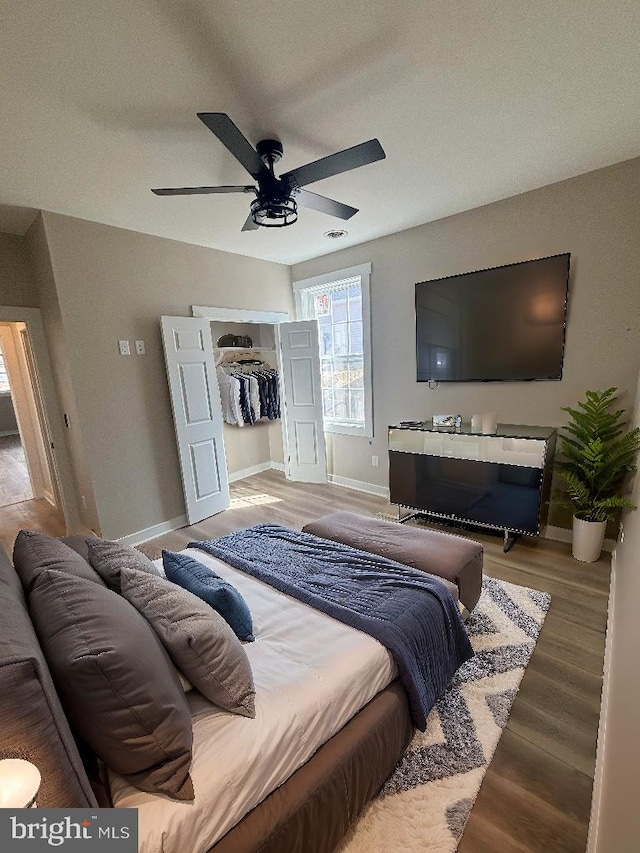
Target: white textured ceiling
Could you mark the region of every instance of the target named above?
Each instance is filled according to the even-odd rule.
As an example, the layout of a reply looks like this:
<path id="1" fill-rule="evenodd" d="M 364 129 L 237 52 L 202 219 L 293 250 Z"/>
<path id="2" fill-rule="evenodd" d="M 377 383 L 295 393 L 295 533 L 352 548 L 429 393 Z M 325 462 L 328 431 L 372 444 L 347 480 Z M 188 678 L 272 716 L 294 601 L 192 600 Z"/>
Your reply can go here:
<path id="1" fill-rule="evenodd" d="M 0 0 L 0 206 L 50 210 L 130 229 L 290 264 L 640 155 L 640 3 L 636 0 L 375 0 L 57 0 Z M 285 144 L 282 172 L 376 136 L 387 152 L 387 160 L 315 184 L 310 188 L 361 209 L 345 226 L 349 236 L 340 242 L 325 239 L 322 232 L 339 226 L 341 221 L 306 209 L 293 227 L 241 233 L 251 196 L 154 197 L 149 187 L 246 183 L 249 176 L 196 117 L 198 111 L 226 111 L 252 142 L 274 134 Z"/>

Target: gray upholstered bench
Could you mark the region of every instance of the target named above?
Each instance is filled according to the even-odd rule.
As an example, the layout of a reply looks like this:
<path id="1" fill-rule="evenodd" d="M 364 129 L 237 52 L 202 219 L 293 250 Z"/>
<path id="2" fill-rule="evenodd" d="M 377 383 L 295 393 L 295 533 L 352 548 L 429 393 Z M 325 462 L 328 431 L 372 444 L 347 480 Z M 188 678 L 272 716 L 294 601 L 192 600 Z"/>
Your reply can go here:
<path id="1" fill-rule="evenodd" d="M 480 543 L 463 537 L 440 532 L 421 527 L 402 525 L 396 522 L 340 511 L 323 517 L 305 526 L 302 531 L 327 539 L 345 544 L 358 549 L 383 556 L 429 573 L 444 581 L 454 596 L 467 611 L 471 612 L 477 603 L 480 596 L 482 583 L 483 549 Z"/>

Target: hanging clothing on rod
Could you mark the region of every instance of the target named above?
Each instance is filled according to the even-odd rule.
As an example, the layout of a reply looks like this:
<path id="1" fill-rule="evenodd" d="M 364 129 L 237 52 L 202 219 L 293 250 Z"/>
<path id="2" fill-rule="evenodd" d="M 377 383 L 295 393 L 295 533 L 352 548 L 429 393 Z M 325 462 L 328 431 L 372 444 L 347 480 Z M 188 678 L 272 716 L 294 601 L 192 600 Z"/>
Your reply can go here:
<path id="1" fill-rule="evenodd" d="M 280 417 L 280 406 L 278 372 L 263 361 L 256 359 L 244 359 L 234 362 L 227 362 L 219 366 L 217 371 L 221 397 L 224 422 L 239 426 L 251 425 L 263 418 L 273 420 Z"/>

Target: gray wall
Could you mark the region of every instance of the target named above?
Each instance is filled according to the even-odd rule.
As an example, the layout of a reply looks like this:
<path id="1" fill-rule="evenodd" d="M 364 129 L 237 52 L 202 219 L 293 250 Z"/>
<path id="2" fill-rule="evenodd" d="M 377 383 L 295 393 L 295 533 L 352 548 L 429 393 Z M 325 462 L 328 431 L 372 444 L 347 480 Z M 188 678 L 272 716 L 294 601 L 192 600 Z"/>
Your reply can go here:
<path id="1" fill-rule="evenodd" d="M 566 421 L 561 406 L 574 403 L 588 388 L 604 388 L 614 384 L 627 393 L 622 402 L 627 406 L 633 401 L 640 359 L 640 158 L 293 266 L 292 281 L 371 261 L 374 410 L 375 436 L 373 442 L 353 436 L 331 436 L 329 458 L 335 475 L 387 486 L 386 427 L 399 420 L 424 419 L 435 413 L 462 413 L 498 411 L 499 421 L 524 424 L 558 425 Z M 414 282 L 569 251 L 573 254 L 564 376 L 561 382 L 444 384 L 436 391 L 416 382 Z M 380 468 L 371 467 L 371 453 L 380 456 Z"/>
<path id="2" fill-rule="evenodd" d="M 0 305 L 24 307 L 38 307 L 38 297 L 31 267 L 28 242 L 25 237 L 0 233 Z"/>
<path id="3" fill-rule="evenodd" d="M 192 304 L 256 310 L 293 311 L 289 267 L 45 212 L 43 217 L 69 357 L 78 410 L 102 533 L 109 538 L 121 537 L 183 515 L 184 505 L 160 334 L 160 315 L 190 316 Z M 146 356 L 121 357 L 117 350 L 118 339 L 145 340 Z M 243 468 L 255 463 L 252 453 L 246 462 L 234 451 L 234 464 Z"/>
<path id="4" fill-rule="evenodd" d="M 61 418 L 66 413 L 68 417 L 68 426 L 63 422 L 56 425 L 62 432 L 67 453 L 68 463 L 58 455 L 58 461 L 67 510 L 67 521 L 73 533 L 79 520 L 79 529 L 88 529 L 100 533 L 101 528 L 96 506 L 91 472 L 80 422 L 74 379 L 70 362 L 67 338 L 63 321 L 42 214 L 39 214 L 29 230 L 27 237 L 52 372 L 59 404 Z"/>

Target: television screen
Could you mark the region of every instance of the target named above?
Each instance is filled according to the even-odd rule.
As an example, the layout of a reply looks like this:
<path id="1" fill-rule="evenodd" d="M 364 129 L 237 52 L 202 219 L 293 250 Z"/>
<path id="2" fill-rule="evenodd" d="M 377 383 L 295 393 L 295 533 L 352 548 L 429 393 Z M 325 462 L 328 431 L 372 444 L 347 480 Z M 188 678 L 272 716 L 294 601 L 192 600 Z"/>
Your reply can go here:
<path id="1" fill-rule="evenodd" d="M 447 381 L 560 380 L 562 375 L 570 253 L 423 282 L 416 284 L 417 364 L 417 381 Z"/>

